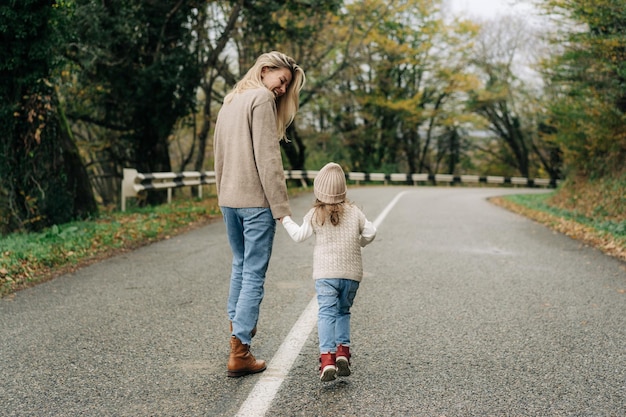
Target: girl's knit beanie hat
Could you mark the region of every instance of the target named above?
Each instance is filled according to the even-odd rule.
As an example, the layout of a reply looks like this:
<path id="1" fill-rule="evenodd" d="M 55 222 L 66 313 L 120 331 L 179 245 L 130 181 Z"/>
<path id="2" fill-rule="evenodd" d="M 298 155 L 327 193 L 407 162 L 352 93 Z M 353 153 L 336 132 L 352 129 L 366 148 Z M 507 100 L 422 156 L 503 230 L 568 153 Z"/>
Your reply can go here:
<path id="1" fill-rule="evenodd" d="M 325 165 L 318 173 L 314 180 L 314 193 L 317 199 L 322 202 L 328 204 L 334 204 L 343 202 L 345 200 L 346 192 L 346 181 L 344 172 L 340 165 L 332 162 Z"/>

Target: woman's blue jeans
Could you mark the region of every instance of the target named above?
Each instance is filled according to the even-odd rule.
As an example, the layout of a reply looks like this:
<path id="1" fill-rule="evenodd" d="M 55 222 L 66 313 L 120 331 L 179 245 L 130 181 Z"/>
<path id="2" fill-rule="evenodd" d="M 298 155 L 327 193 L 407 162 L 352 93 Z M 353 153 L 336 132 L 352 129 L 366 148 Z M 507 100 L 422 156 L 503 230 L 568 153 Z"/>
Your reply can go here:
<path id="1" fill-rule="evenodd" d="M 237 208 L 221 207 L 233 256 L 227 311 L 233 327 L 232 335 L 236 336 L 243 344 L 251 345 L 251 332 L 256 325 L 259 317 L 260 305 L 264 295 L 264 283 L 271 255 L 276 228 L 276 222 L 269 208 Z"/>
<path id="2" fill-rule="evenodd" d="M 346 279 L 315 279 L 315 286 L 317 294 L 318 306 L 318 332 L 320 353 L 335 353 L 338 345 L 350 346 L 350 308 L 352 307 L 359 285 L 358 281 Z"/>

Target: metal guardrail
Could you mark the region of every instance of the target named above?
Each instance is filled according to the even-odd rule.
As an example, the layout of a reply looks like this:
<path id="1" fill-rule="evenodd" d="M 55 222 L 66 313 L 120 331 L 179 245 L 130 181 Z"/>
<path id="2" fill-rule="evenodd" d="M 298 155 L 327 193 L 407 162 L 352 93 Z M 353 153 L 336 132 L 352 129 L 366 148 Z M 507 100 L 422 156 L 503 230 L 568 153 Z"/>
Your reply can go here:
<path id="1" fill-rule="evenodd" d="M 532 179 L 521 177 L 487 176 L 471 175 L 431 174 L 410 174 L 394 173 L 390 174 L 380 173 L 350 172 L 346 174 L 346 179 L 358 183 L 363 182 L 404 183 L 416 185 L 420 183 L 466 183 L 507 184 L 531 187 L 556 187 L 559 182 L 550 179 L 538 178 Z M 138 197 L 140 192 L 150 190 L 166 189 L 169 204 L 172 196 L 172 189 L 187 186 L 198 186 L 198 197 L 202 198 L 202 189 L 200 185 L 215 184 L 215 171 L 200 172 L 196 171 L 187 171 L 179 173 L 168 172 L 150 173 L 140 173 L 136 170 L 126 168 L 124 172 L 121 195 L 121 210 L 126 211 L 126 198 Z M 313 180 L 320 171 L 305 170 L 285 170 L 285 179 L 300 180 L 303 186 L 307 186 L 306 179 Z"/>
<path id="2" fill-rule="evenodd" d="M 212 171 L 199 172 L 195 171 L 187 171 L 179 173 L 168 172 L 148 173 L 139 173 L 138 170 L 125 168 L 123 171 L 123 177 L 121 195 L 121 210 L 126 211 L 126 199 L 132 197 L 138 197 L 140 192 L 150 190 L 167 189 L 167 200 L 170 204 L 172 196 L 172 189 L 187 186 L 197 186 L 209 184 L 215 184 L 215 173 Z M 202 198 L 202 187 L 198 187 L 198 197 Z"/>
<path id="3" fill-rule="evenodd" d="M 415 185 L 428 182 L 435 183 L 476 183 L 499 184 L 508 184 L 532 187 L 536 186 L 551 187 L 557 187 L 557 181 L 549 179 L 541 178 L 530 179 L 523 177 L 488 176 L 470 175 L 434 174 L 412 174 L 394 173 L 390 174 L 380 173 L 350 172 L 346 174 L 346 179 L 358 182 L 382 182 L 386 184 L 390 182 L 396 182 L 411 183 Z M 319 171 L 285 171 L 286 179 L 314 179 Z"/>

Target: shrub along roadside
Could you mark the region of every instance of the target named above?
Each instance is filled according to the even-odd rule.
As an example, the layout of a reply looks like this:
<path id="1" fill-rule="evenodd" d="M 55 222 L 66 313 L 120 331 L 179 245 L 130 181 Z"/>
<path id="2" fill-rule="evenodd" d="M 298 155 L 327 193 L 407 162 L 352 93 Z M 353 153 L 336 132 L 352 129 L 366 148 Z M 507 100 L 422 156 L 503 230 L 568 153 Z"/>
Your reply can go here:
<path id="1" fill-rule="evenodd" d="M 45 281 L 107 257 L 185 232 L 221 218 L 215 197 L 206 197 L 202 200 L 192 199 L 176 199 L 170 204 L 121 212 L 104 213 L 96 220 L 70 223 L 50 228 L 40 233 L 16 234 L 0 238 L 0 298 L 19 290 Z M 624 221 L 587 217 L 570 210 L 557 208 L 550 202 L 551 194 L 514 195 L 490 199 L 493 203 L 541 223 L 551 228 L 581 241 L 626 262 L 626 225 Z"/>

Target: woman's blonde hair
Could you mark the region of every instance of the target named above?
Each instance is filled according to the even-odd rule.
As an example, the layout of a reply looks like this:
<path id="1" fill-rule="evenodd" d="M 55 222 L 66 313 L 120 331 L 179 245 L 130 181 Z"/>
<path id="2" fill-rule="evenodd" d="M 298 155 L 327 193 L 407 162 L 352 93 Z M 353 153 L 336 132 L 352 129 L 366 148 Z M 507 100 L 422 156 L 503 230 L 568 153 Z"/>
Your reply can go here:
<path id="1" fill-rule="evenodd" d="M 225 98 L 224 102 L 227 103 L 231 101 L 234 95 L 249 89 L 264 87 L 261 76 L 263 68 L 267 67 L 271 70 L 283 68 L 289 69 L 292 75 L 292 79 L 285 94 L 276 99 L 277 117 L 277 130 L 279 134 L 279 140 L 286 139 L 286 129 L 292 122 L 299 108 L 299 94 L 303 87 L 306 79 L 304 71 L 297 65 L 294 59 L 280 52 L 274 51 L 265 53 L 258 57 L 255 63 Z"/>

